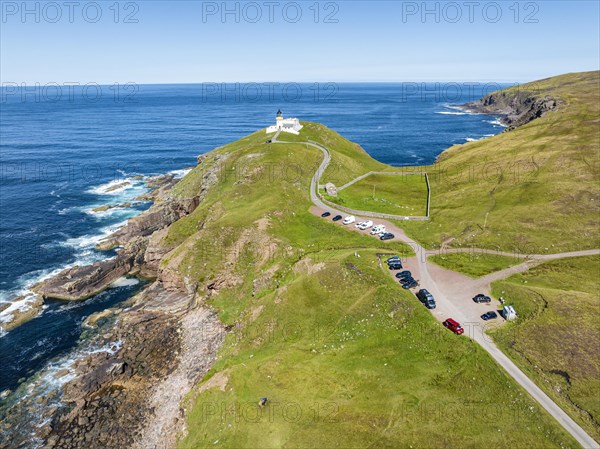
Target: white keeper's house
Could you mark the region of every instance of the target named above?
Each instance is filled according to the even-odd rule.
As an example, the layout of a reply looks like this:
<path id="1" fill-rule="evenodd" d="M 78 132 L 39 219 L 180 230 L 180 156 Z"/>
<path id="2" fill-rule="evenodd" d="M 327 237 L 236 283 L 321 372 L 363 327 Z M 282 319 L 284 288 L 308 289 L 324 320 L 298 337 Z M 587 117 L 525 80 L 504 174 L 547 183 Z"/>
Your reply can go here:
<path id="1" fill-rule="evenodd" d="M 270 126 L 266 128 L 266 133 L 271 133 L 279 131 L 285 132 L 297 135 L 299 134 L 299 132 L 303 127 L 300 123 L 299 119 L 295 118 L 283 118 L 281 110 L 278 110 L 275 125 Z"/>

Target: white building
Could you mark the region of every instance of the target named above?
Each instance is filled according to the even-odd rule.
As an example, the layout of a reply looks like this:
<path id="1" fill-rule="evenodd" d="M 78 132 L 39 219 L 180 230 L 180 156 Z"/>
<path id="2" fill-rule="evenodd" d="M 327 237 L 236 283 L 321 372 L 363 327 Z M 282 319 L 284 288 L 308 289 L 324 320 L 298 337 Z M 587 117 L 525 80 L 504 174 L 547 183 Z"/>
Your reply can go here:
<path id="1" fill-rule="evenodd" d="M 295 118 L 290 118 L 284 119 L 280 110 L 277 113 L 276 121 L 275 125 L 270 126 L 266 128 L 266 133 L 271 133 L 279 131 L 285 132 L 297 135 L 299 134 L 299 132 L 303 127 L 300 123 L 299 119 Z"/>

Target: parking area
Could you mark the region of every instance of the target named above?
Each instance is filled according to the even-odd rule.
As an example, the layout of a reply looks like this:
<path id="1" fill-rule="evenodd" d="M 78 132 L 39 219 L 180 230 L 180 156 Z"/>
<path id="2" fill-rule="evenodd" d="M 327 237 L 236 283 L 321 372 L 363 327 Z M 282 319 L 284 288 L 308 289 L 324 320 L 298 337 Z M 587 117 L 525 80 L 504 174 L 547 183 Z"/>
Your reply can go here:
<path id="1" fill-rule="evenodd" d="M 321 217 L 350 231 L 359 232 L 378 239 L 376 235 L 370 235 L 373 226 L 363 230 L 354 227 L 356 223 L 372 220 L 373 225 L 381 224 L 385 226 L 386 232 L 393 233 L 395 241 L 401 241 L 410 245 L 417 255 L 410 257 L 401 257 L 402 268 L 389 270 L 386 262 L 386 258 L 382 258 L 382 266 L 398 284 L 398 288 L 402 288 L 399 280 L 395 277 L 397 273 L 407 270 L 411 272 L 411 276 L 417 281 L 417 285 L 409 289 L 415 296 L 415 301 L 421 303 L 415 294 L 421 289 L 426 289 L 435 297 L 436 309 L 430 309 L 431 314 L 440 322 L 444 322 L 448 317 L 460 322 L 465 330 L 465 334 L 475 339 L 484 335 L 484 330 L 502 325 L 506 321 L 498 314 L 497 318 L 486 321 L 480 316 L 489 311 L 499 311 L 502 307 L 499 301 L 492 297 L 490 303 L 475 303 L 472 298 L 478 294 L 490 295 L 489 276 L 475 279 L 454 271 L 443 268 L 433 263 L 428 262 L 425 249 L 411 239 L 397 226 L 385 220 L 379 220 L 356 216 L 353 223 L 342 224 L 347 216 L 332 210 L 313 207 L 310 212 L 320 217 L 326 212 L 330 212 L 331 216 Z M 340 219 L 335 222 L 331 219 L 337 215 L 341 215 Z M 395 255 L 390 253 L 388 257 Z"/>

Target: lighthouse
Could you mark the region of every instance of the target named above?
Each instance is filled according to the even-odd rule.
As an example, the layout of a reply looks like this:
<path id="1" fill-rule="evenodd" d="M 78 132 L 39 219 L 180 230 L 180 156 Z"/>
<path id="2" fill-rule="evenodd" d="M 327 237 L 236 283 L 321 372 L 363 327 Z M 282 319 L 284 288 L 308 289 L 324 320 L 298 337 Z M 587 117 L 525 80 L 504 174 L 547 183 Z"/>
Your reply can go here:
<path id="1" fill-rule="evenodd" d="M 285 132 L 293 134 L 298 135 L 303 126 L 300 123 L 299 119 L 295 118 L 290 118 L 284 119 L 282 111 L 279 109 L 277 112 L 275 125 L 270 126 L 266 128 L 266 133 L 281 132 Z"/>

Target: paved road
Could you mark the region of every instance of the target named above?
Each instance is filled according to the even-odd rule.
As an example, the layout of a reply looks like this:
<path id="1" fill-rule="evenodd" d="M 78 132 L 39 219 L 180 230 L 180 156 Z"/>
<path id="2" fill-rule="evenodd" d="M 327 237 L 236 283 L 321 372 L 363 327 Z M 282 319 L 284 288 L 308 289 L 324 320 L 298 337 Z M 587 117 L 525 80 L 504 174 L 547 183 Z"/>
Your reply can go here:
<path id="1" fill-rule="evenodd" d="M 431 312 L 440 322 L 451 316 L 462 323 L 469 337 L 480 344 L 506 371 L 516 381 L 586 449 L 600 449 L 600 445 L 591 437 L 530 379 L 498 348 L 485 331 L 488 324 L 478 316 L 494 305 L 500 307 L 497 301 L 487 306 L 474 303 L 471 298 L 477 293 L 489 293 L 491 281 L 498 280 L 517 272 L 529 269 L 531 265 L 546 260 L 600 254 L 598 249 L 547 255 L 529 255 L 527 260 L 523 263 L 478 279 L 473 279 L 456 272 L 428 263 L 427 256 L 437 252 L 427 250 L 405 234 L 403 230 L 391 223 L 384 220 L 380 220 L 398 239 L 411 246 L 417 256 L 408 258 L 404 264 L 420 282 L 420 286 L 429 290 L 436 299 L 437 307 Z M 317 188 L 321 177 L 330 162 L 330 155 L 326 148 L 316 143 L 305 143 L 322 151 L 324 158 L 317 171 L 311 180 L 310 191 L 311 200 L 316 207 L 311 208 L 312 213 L 319 215 L 325 210 L 342 215 L 341 211 L 323 203 L 317 195 Z M 473 248 L 448 249 L 444 252 L 456 252 L 473 251 Z M 278 134 L 271 140 L 275 143 L 287 143 L 276 140 Z M 515 256 L 511 253 L 498 253 L 506 255 Z M 357 222 L 365 219 L 357 216 Z M 351 225 L 350 229 L 361 232 Z"/>
<path id="2" fill-rule="evenodd" d="M 596 255 L 600 254 L 600 249 L 596 249 L 584 250 L 551 254 L 522 254 L 515 252 L 498 251 L 493 249 L 487 249 L 481 248 L 469 247 L 467 248 L 449 248 L 437 250 L 426 250 L 427 256 L 439 254 L 461 253 L 465 252 L 482 253 L 512 257 L 542 260 L 548 260 L 573 257 Z"/>

